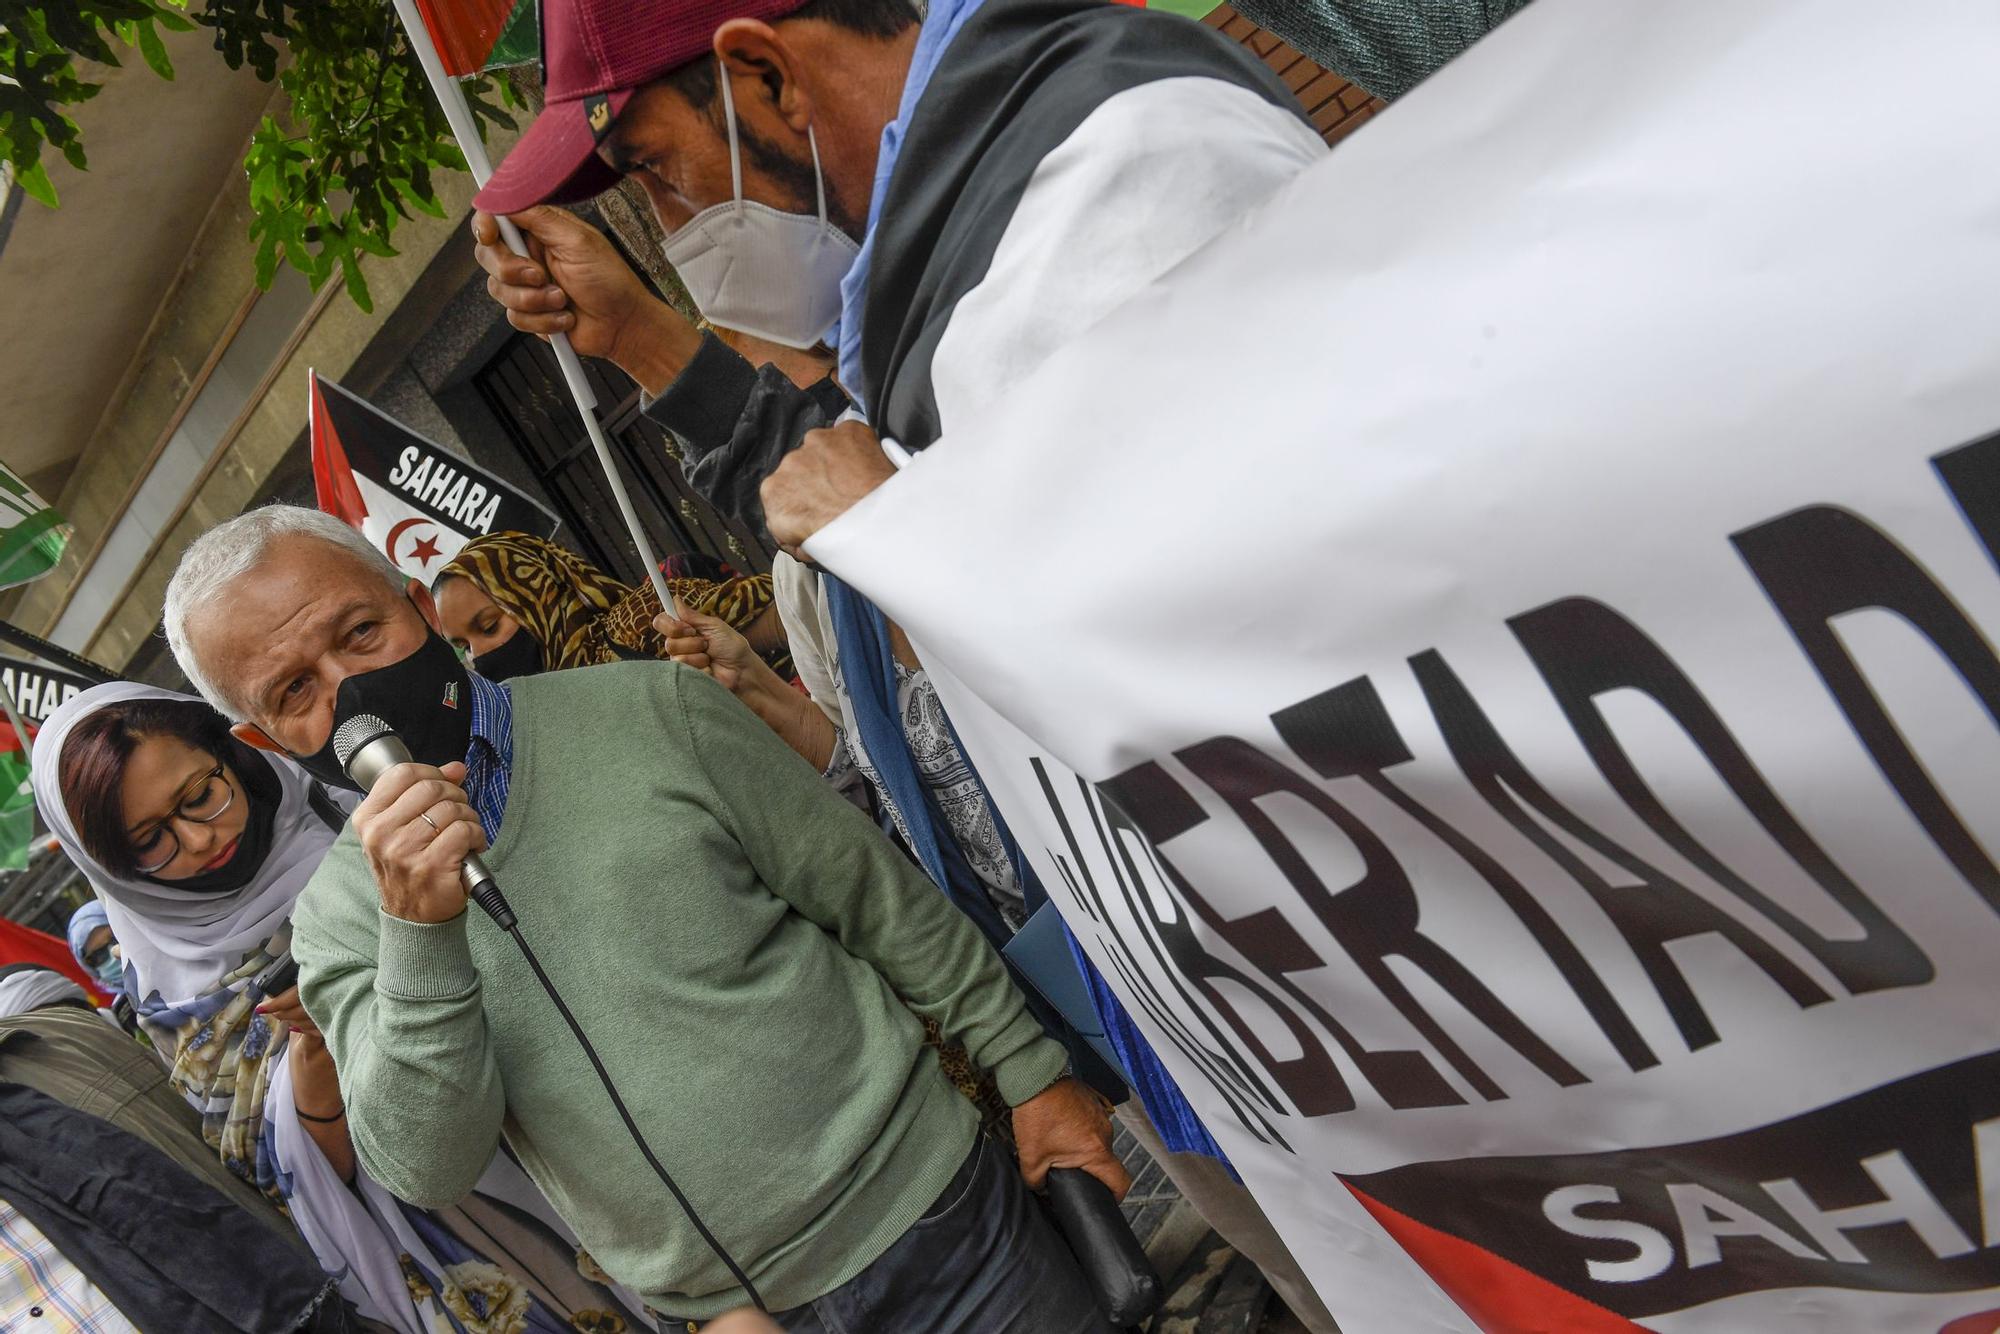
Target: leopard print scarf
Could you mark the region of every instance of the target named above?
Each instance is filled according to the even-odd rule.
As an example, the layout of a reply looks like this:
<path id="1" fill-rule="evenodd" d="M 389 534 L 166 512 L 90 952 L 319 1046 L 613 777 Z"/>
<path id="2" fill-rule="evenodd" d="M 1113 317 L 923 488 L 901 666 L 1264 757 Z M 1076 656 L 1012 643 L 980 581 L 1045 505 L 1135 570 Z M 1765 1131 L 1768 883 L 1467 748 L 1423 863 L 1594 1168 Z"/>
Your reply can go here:
<path id="1" fill-rule="evenodd" d="M 666 644 L 651 623 L 662 608 L 650 582 L 635 588 L 614 579 L 579 556 L 538 535 L 504 531 L 472 540 L 441 570 L 438 579 L 456 575 L 470 581 L 517 621 L 541 645 L 545 670 L 565 669 L 640 657 L 666 658 Z M 769 574 L 715 581 L 693 578 L 668 580 L 670 590 L 685 608 L 715 616 L 741 631 L 773 604 L 773 587 Z M 787 675 L 790 664 L 772 664 Z"/>

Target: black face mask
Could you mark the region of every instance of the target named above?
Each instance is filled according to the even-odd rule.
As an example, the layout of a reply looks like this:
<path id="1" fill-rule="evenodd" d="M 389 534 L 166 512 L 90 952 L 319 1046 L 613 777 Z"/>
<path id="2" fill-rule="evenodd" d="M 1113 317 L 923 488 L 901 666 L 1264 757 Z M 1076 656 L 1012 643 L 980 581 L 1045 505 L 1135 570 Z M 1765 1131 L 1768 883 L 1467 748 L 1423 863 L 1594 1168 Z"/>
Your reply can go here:
<path id="1" fill-rule="evenodd" d="M 153 876 L 144 877 L 167 888 L 202 894 L 224 894 L 242 889 L 256 876 L 270 852 L 276 815 L 282 799 L 282 788 L 268 761 L 244 744 L 233 741 L 227 753 L 218 757 L 228 762 L 235 776 L 238 800 L 245 804 L 247 819 L 236 853 L 227 864 L 215 871 L 174 880 Z"/>
<path id="2" fill-rule="evenodd" d="M 322 781 L 354 792 L 363 790 L 346 776 L 334 754 L 333 739 L 342 724 L 356 715 L 369 714 L 381 719 L 400 736 L 417 762 L 437 766 L 466 759 L 471 737 L 471 691 L 468 671 L 448 642 L 431 631 L 414 653 L 393 664 L 346 678 L 338 687 L 333 722 L 325 744 L 313 755 L 292 755 L 299 764 Z"/>
<path id="3" fill-rule="evenodd" d="M 490 681 L 499 682 L 515 677 L 537 674 L 543 670 L 542 646 L 525 628 L 517 627 L 514 633 L 499 646 L 479 653 L 474 660 L 480 675 Z"/>

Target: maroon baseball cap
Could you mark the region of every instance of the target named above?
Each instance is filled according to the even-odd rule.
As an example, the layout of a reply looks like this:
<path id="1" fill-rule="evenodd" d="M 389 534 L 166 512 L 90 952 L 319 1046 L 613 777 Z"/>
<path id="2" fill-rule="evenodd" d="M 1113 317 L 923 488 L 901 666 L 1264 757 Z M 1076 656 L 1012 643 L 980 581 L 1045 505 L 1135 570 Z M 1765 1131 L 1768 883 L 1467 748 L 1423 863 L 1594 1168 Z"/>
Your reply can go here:
<path id="1" fill-rule="evenodd" d="M 473 202 L 489 213 L 510 214 L 538 204 L 576 202 L 596 196 L 615 184 L 620 175 L 596 155 L 597 146 L 637 88 L 711 52 L 714 30 L 732 18 L 776 19 L 802 7 L 808 0 L 543 0 L 539 12 L 545 106 Z"/>

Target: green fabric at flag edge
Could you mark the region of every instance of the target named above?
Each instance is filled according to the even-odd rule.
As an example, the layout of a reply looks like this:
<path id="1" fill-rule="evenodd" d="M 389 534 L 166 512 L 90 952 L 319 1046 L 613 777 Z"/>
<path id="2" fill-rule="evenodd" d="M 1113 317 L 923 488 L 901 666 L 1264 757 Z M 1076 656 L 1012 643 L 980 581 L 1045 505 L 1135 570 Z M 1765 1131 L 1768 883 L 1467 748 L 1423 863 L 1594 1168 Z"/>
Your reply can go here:
<path id="1" fill-rule="evenodd" d="M 0 590 L 33 581 L 49 573 L 60 560 L 67 543 L 68 525 L 60 513 L 52 509 L 45 509 L 0 532 Z M 41 559 L 46 562 L 32 569 Z"/>
<path id="2" fill-rule="evenodd" d="M 482 72 L 505 67 L 537 63 L 540 58 L 540 44 L 536 21 L 536 6 L 532 0 L 520 0 L 483 63 Z"/>
<path id="3" fill-rule="evenodd" d="M 32 794 L 27 781 L 29 767 L 20 750 L 0 752 L 0 870 L 21 870 L 27 866 L 32 851 L 35 809 Z"/>

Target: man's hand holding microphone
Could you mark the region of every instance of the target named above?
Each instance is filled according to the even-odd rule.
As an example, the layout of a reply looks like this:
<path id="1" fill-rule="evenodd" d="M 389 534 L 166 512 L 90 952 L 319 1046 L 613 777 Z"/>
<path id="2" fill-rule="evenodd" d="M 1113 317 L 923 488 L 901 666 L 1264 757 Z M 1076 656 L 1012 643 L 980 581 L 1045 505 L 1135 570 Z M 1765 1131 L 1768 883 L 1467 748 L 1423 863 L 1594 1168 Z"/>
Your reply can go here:
<path id="1" fill-rule="evenodd" d="M 449 920 L 463 912 L 469 895 L 460 870 L 465 858 L 485 851 L 487 843 L 479 817 L 462 785 L 467 768 L 462 761 L 439 767 L 414 762 L 391 765 L 374 783 L 352 817 L 381 894 L 382 908 L 393 917 L 430 924 Z"/>

